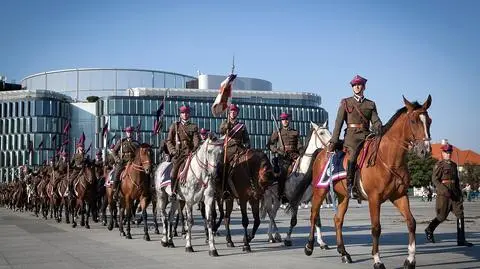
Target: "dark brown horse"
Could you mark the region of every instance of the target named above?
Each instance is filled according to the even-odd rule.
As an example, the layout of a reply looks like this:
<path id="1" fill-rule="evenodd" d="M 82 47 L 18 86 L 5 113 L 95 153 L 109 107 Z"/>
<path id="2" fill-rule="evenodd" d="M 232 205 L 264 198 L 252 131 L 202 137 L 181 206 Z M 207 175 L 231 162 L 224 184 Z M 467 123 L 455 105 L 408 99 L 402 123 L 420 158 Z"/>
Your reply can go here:
<path id="1" fill-rule="evenodd" d="M 151 161 L 151 150 L 150 145 L 144 143 L 140 145 L 140 147 L 136 149 L 134 160 L 128 163 L 121 175 L 121 182 L 120 189 L 121 193 L 120 202 L 120 219 L 119 228 L 121 236 L 126 236 L 127 239 L 132 239 L 130 231 L 130 226 L 132 215 L 132 210 L 135 200 L 139 200 L 142 211 L 142 215 L 144 226 L 144 239 L 147 241 L 151 241 L 148 233 L 147 216 L 146 209 L 151 201 L 150 173 L 152 164 Z M 126 213 L 127 233 L 124 232 L 123 225 L 123 220 Z"/>
<path id="2" fill-rule="evenodd" d="M 270 161 L 265 153 L 261 151 L 248 149 L 241 155 L 236 163 L 233 167 L 231 173 L 231 182 L 228 183 L 233 192 L 234 197 L 239 199 L 242 218 L 242 225 L 244 229 L 243 247 L 243 251 L 251 252 L 250 243 L 255 236 L 256 232 L 260 224 L 259 205 L 265 191 L 268 186 L 273 183 L 273 170 Z M 225 217 L 224 222 L 225 222 L 227 246 L 234 247 L 231 237 L 230 226 L 230 218 L 233 208 L 233 199 L 227 199 L 225 202 L 226 206 Z M 250 205 L 254 219 L 254 224 L 250 235 L 248 232 L 248 227 L 249 221 L 247 213 L 247 201 Z M 222 187 L 221 181 L 217 187 L 220 191 Z M 224 206 L 220 203 L 220 207 Z M 218 209 L 223 210 L 223 208 Z"/>
<path id="3" fill-rule="evenodd" d="M 71 204 L 70 209 L 72 216 L 72 226 L 74 229 L 77 225 L 76 220 L 77 213 L 81 213 L 81 226 L 85 226 L 85 228 L 90 229 L 89 220 L 92 208 L 94 209 L 96 180 L 94 168 L 94 164 L 88 161 L 87 161 L 81 171 L 73 182 L 73 197 L 71 200 Z"/>
<path id="4" fill-rule="evenodd" d="M 405 158 L 407 152 L 411 147 L 420 157 L 425 157 L 430 150 L 430 120 L 427 110 L 431 104 L 431 96 L 429 96 L 423 105 L 410 102 L 404 98 L 405 106 L 398 111 L 383 128 L 383 135 L 375 139 L 368 148 L 365 144 L 359 157 L 372 163 L 362 166 L 356 175 L 360 177 L 358 185 L 364 199 L 368 200 L 371 223 L 371 230 L 373 243 L 372 248 L 372 254 L 374 261 L 374 268 L 385 268 L 380 259 L 378 247 L 381 230 L 380 221 L 380 212 L 381 204 L 389 200 L 396 206 L 406 221 L 409 234 L 408 257 L 404 263 L 404 268 L 415 268 L 415 236 L 416 222 L 411 212 L 407 192 L 410 185 L 410 179 Z M 330 155 L 324 149 L 316 158 L 313 164 L 312 173 L 304 178 L 303 189 L 313 182 L 313 193 L 311 213 L 311 228 L 308 242 L 304 249 L 307 256 L 312 254 L 314 246 L 315 220 L 318 216 L 321 205 L 329 189 L 320 187 L 318 181 L 324 173 Z M 341 256 L 344 263 L 351 263 L 351 256 L 346 252 L 343 240 L 342 230 L 345 214 L 347 210 L 349 201 L 346 189 L 346 180 L 345 179 L 334 182 L 334 190 L 338 196 L 338 210 L 334 218 L 336 230 L 337 249 Z M 291 206 L 296 206 L 297 199 L 293 199 Z M 373 145 L 378 142 L 378 149 Z M 297 193 L 301 194 L 301 187 Z"/>

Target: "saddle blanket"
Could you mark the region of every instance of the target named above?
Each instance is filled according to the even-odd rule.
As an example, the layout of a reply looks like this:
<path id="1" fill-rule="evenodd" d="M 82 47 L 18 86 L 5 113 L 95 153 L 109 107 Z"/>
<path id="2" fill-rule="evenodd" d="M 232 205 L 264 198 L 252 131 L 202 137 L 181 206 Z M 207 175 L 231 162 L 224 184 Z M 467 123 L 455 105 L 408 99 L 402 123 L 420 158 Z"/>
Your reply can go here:
<path id="1" fill-rule="evenodd" d="M 334 183 L 338 181 L 346 178 L 347 173 L 343 166 L 343 162 L 345 155 L 344 151 L 340 151 L 330 156 L 325 166 L 323 167 L 322 172 L 318 178 L 314 179 L 315 184 L 314 185 L 316 188 L 329 189 L 332 181 Z"/>
<path id="2" fill-rule="evenodd" d="M 173 166 L 171 162 L 162 162 L 157 168 L 155 172 L 155 179 L 157 191 L 171 185 L 171 182 L 170 173 Z"/>

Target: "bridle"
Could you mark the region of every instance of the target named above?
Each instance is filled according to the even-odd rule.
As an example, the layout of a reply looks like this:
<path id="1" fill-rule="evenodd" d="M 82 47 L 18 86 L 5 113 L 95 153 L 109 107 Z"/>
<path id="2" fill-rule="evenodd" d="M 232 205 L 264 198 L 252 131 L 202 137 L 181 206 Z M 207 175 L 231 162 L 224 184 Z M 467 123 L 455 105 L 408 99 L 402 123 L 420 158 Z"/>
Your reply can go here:
<path id="1" fill-rule="evenodd" d="M 208 173 L 208 168 L 216 168 L 218 164 L 212 164 L 208 162 L 208 154 L 207 154 L 209 145 L 210 146 L 215 146 L 223 147 L 223 143 L 221 142 L 210 142 L 210 139 L 206 139 L 204 143 L 206 144 L 205 147 L 205 159 L 204 161 L 200 160 L 199 156 L 198 151 L 194 153 L 194 159 L 201 169 L 201 173 L 203 171 L 207 171 Z M 189 167 L 189 172 L 192 172 L 193 175 L 196 180 L 201 183 L 204 187 L 208 187 L 208 180 L 207 182 L 203 182 L 203 180 L 196 174 L 191 165 Z"/>

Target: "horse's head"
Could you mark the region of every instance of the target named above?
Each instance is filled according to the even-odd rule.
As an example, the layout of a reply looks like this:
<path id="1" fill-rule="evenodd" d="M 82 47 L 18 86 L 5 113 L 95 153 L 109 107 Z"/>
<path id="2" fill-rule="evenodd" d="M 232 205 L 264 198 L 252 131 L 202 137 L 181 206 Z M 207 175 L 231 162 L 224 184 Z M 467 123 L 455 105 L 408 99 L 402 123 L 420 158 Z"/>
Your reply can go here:
<path id="1" fill-rule="evenodd" d="M 151 170 L 152 170 L 151 155 L 151 147 L 150 145 L 146 143 L 142 143 L 135 154 L 135 158 L 140 162 L 141 166 L 146 174 L 150 174 Z"/>
<path id="2" fill-rule="evenodd" d="M 421 157 L 426 157 L 427 153 L 431 152 L 431 147 L 430 140 L 431 142 L 430 131 L 431 120 L 427 111 L 431 104 L 432 100 L 431 96 L 429 95 L 426 101 L 421 105 L 417 103 L 412 103 L 408 101 L 405 97 L 403 97 L 406 109 L 406 115 L 407 117 L 404 129 L 407 141 L 411 144 L 413 150 L 417 155 Z"/>
<path id="3" fill-rule="evenodd" d="M 329 141 L 331 137 L 331 133 L 328 129 L 327 126 L 327 122 L 320 126 L 312 122 L 310 122 L 312 127 L 310 136 L 308 140 L 307 145 L 305 152 L 307 154 L 313 154 L 317 149 L 321 148 L 325 148 Z"/>
<path id="4" fill-rule="evenodd" d="M 202 144 L 197 152 L 200 154 L 199 159 L 204 161 L 206 158 L 206 163 L 203 165 L 206 165 L 208 173 L 212 175 L 216 174 L 218 164 L 221 162 L 223 153 L 223 140 L 219 140 L 213 136 L 209 136 Z"/>

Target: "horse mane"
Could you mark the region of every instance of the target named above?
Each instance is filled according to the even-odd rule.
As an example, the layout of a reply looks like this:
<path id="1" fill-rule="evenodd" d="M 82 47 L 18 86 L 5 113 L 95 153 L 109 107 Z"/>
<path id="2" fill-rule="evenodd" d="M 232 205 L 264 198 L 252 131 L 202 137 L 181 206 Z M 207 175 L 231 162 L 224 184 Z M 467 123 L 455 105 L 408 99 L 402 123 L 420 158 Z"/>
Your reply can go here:
<path id="1" fill-rule="evenodd" d="M 308 147 L 308 146 L 310 142 L 310 140 L 312 136 L 314 129 L 315 128 L 311 127 L 309 132 L 309 136 L 308 134 L 305 145 L 305 148 Z"/>
<path id="2" fill-rule="evenodd" d="M 385 134 L 393 125 L 398 118 L 403 114 L 407 112 L 407 107 L 403 107 L 399 109 L 396 112 L 389 120 L 386 124 L 382 126 L 382 133 L 384 133 Z M 414 109 L 418 109 L 422 107 L 423 106 L 416 101 L 412 103 L 412 105 Z"/>
<path id="3" fill-rule="evenodd" d="M 146 143 L 141 143 L 139 147 L 140 148 L 149 148 L 152 146 L 150 144 Z"/>

